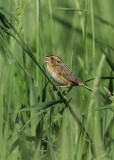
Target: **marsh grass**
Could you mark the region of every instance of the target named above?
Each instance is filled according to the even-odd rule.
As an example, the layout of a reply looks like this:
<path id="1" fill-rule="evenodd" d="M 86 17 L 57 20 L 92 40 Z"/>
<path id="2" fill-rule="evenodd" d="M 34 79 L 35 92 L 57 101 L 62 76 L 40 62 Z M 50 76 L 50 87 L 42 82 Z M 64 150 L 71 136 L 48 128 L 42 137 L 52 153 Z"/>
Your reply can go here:
<path id="1" fill-rule="evenodd" d="M 113 11 L 112 7 L 114 2 L 110 1 L 106 2 L 106 4 L 102 1 L 76 1 L 54 1 L 50 0 L 46 1 L 22 1 L 14 0 L 16 1 L 0 2 L 0 88 L 0 149 L 0 159 L 3 160 L 18 159 L 23 160 L 30 159 L 34 160 L 39 159 L 48 160 L 46 159 L 59 160 L 84 160 L 101 159 L 103 160 L 114 159 L 114 144 L 114 134 L 113 136 L 114 129 L 113 118 L 114 106 L 114 89 L 113 85 L 114 75 L 114 62 L 113 33 L 114 27 L 112 14 L 109 10 Z M 61 57 L 64 61 L 82 81 L 92 88 L 93 92 L 90 92 L 80 87 L 75 87 L 65 96 L 63 95 L 64 89 L 62 89 L 58 92 L 56 92 L 55 83 L 49 76 L 46 71 L 43 61 L 43 56 L 53 54 Z"/>

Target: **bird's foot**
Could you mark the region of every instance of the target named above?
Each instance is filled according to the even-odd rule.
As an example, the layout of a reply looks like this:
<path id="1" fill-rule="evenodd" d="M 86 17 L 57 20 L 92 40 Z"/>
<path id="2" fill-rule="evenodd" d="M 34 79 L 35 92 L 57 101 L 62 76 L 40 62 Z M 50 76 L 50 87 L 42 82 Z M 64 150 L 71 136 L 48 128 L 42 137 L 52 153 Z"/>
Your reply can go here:
<path id="1" fill-rule="evenodd" d="M 53 90 L 57 92 L 58 94 L 59 90 L 59 86 L 55 86 L 54 88 L 53 86 Z"/>
<path id="2" fill-rule="evenodd" d="M 63 91 L 63 95 L 66 96 L 72 88 L 70 88 L 66 91 Z"/>

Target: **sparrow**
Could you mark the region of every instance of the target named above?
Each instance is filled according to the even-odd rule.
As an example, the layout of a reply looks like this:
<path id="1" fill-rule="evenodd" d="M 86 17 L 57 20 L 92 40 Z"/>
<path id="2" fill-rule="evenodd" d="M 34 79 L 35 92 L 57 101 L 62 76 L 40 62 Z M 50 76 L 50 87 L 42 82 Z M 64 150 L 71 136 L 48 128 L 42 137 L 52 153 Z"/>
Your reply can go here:
<path id="1" fill-rule="evenodd" d="M 71 88 L 77 86 L 79 86 L 84 87 L 90 91 L 92 91 L 92 89 L 82 83 L 75 75 L 70 68 L 66 66 L 62 60 L 62 59 L 57 56 L 52 55 L 50 56 L 45 56 L 46 60 L 47 61 L 43 62 L 47 64 L 47 69 L 53 79 L 57 82 L 58 82 L 59 86 L 56 87 L 59 88 L 64 88 L 62 87 Z"/>

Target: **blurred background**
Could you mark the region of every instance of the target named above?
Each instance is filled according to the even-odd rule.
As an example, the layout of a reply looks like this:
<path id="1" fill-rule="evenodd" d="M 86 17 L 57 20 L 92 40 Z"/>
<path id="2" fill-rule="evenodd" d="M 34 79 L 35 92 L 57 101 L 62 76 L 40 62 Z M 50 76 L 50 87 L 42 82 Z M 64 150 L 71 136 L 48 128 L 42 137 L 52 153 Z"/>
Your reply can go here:
<path id="1" fill-rule="evenodd" d="M 113 8 L 114 4 L 113 0 L 104 1 L 104 0 L 51 0 L 12 0 L 7 1 L 0 1 L 0 149 L 0 159 L 3 160 L 32 160 L 59 160 L 114 160 L 114 154 L 114 82 L 114 19 L 113 17 L 114 13 Z M 50 55 L 55 55 L 60 57 L 66 65 L 70 67 L 78 78 L 92 89 L 93 93 L 81 87 L 75 87 L 64 97 L 64 92 L 67 89 L 60 89 L 61 98 L 53 89 L 53 86 L 47 78 L 45 72 L 50 79 L 50 76 L 47 72 L 44 62 L 44 57 Z M 52 83 L 57 84 L 51 79 Z"/>

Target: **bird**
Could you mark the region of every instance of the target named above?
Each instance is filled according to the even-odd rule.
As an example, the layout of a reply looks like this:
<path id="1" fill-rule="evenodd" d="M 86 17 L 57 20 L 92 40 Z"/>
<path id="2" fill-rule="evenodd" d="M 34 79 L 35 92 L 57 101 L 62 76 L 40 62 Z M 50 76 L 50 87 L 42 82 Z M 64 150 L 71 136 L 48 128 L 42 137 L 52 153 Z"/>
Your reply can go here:
<path id="1" fill-rule="evenodd" d="M 87 86 L 79 80 L 68 66 L 64 64 L 63 60 L 59 57 L 54 55 L 49 55 L 51 56 L 45 56 L 46 60 L 47 61 L 43 62 L 47 64 L 47 70 L 51 76 L 51 77 L 60 85 L 56 87 L 59 88 L 69 88 L 71 89 L 72 87 L 79 86 L 84 87 L 90 91 L 92 91 L 92 89 Z"/>

